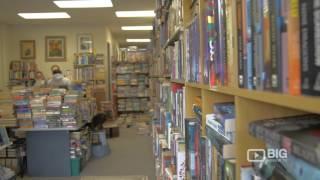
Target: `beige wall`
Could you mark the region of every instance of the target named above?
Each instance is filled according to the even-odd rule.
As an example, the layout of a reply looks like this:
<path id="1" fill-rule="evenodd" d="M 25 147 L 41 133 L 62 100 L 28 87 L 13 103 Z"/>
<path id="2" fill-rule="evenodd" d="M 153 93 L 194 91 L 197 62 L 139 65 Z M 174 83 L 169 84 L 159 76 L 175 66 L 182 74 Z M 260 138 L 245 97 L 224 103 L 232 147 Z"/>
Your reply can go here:
<path id="1" fill-rule="evenodd" d="M 0 24 L 0 88 L 3 89 L 7 84 L 8 78 L 8 69 L 9 65 L 8 58 L 8 49 L 9 49 L 7 45 L 8 43 L 8 26 L 3 24 Z"/>
<path id="2" fill-rule="evenodd" d="M 14 26 L 10 26 L 9 29 L 10 38 L 9 43 L 9 52 L 8 56 L 10 61 L 20 59 L 20 40 L 36 40 L 36 62 L 39 69 L 43 72 L 46 77 L 51 77 L 51 72 L 50 67 L 55 64 L 57 64 L 61 67 L 63 71 L 68 70 L 73 70 L 74 55 L 77 51 L 77 35 L 81 33 L 89 33 L 93 35 L 94 49 L 96 53 L 106 53 L 106 42 L 105 27 L 103 26 L 61 26 L 29 25 L 18 25 Z M 66 48 L 67 62 L 45 62 L 45 36 L 66 36 Z"/>

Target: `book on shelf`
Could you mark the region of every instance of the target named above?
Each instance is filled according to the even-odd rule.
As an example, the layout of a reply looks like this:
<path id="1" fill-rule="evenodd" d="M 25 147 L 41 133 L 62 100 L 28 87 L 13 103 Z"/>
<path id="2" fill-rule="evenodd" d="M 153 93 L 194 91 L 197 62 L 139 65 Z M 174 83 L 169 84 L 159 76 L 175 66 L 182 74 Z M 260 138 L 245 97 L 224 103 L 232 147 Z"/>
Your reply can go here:
<path id="1" fill-rule="evenodd" d="M 288 153 L 300 158 L 311 164 L 315 166 L 319 166 L 320 164 L 319 157 L 317 151 L 317 146 L 319 142 L 318 134 L 320 123 L 319 119 L 319 115 L 309 114 L 305 115 L 295 116 L 276 118 L 256 121 L 249 124 L 249 133 L 254 136 L 265 141 L 268 144 L 275 148 L 283 148 L 287 149 Z"/>

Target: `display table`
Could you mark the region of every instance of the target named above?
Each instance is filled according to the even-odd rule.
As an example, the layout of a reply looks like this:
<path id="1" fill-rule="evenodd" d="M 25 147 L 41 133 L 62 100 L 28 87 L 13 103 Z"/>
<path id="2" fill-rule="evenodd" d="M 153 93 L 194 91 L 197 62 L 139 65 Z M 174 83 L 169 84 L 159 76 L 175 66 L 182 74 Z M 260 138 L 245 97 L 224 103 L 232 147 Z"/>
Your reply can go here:
<path id="1" fill-rule="evenodd" d="M 50 177 L 54 177 L 71 176 L 70 146 L 70 131 L 76 131 L 80 130 L 82 126 L 75 128 L 51 128 L 47 129 L 43 128 L 33 128 L 17 129 L 17 131 L 26 131 L 27 155 L 27 169 L 28 175 L 36 177 L 41 177 L 45 176 Z"/>

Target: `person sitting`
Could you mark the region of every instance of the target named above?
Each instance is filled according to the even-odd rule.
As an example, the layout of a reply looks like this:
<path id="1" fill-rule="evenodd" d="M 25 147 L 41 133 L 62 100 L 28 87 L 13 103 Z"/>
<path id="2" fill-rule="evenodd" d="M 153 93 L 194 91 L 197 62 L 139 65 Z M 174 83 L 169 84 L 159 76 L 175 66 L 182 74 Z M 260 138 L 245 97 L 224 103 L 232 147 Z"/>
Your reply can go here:
<path id="1" fill-rule="evenodd" d="M 37 71 L 35 75 L 34 84 L 33 82 L 33 87 L 45 87 L 47 82 L 46 81 L 46 80 L 42 72 L 41 71 Z"/>
<path id="2" fill-rule="evenodd" d="M 71 85 L 71 81 L 63 75 L 61 70 L 59 69 L 54 69 L 52 73 L 53 75 L 52 80 L 51 78 L 48 82 L 48 86 L 52 88 L 61 88 L 70 89 Z"/>

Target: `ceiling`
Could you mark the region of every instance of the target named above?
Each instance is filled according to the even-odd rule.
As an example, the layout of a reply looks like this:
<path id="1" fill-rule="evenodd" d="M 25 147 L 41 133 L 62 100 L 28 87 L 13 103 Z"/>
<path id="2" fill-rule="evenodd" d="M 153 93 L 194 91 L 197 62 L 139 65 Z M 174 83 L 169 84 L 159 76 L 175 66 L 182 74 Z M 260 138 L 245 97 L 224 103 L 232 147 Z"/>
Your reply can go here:
<path id="1" fill-rule="evenodd" d="M 120 29 L 122 25 L 152 25 L 153 18 L 118 18 L 114 15 L 116 10 L 124 11 L 133 10 L 151 10 L 155 9 L 155 0 L 113 0 L 113 8 L 104 8 L 82 9 L 59 9 L 52 1 L 54 0 L 0 0 L 0 22 L 8 24 L 58 24 L 91 25 L 105 25 L 109 27 L 114 37 L 119 43 L 121 47 L 125 47 L 129 45 L 138 45 L 133 43 L 126 43 L 125 40 L 127 38 L 150 38 L 151 34 L 151 31 L 123 31 Z M 23 19 L 16 14 L 22 12 L 51 12 L 58 11 L 64 11 L 70 14 L 71 19 L 47 20 L 29 20 Z"/>

